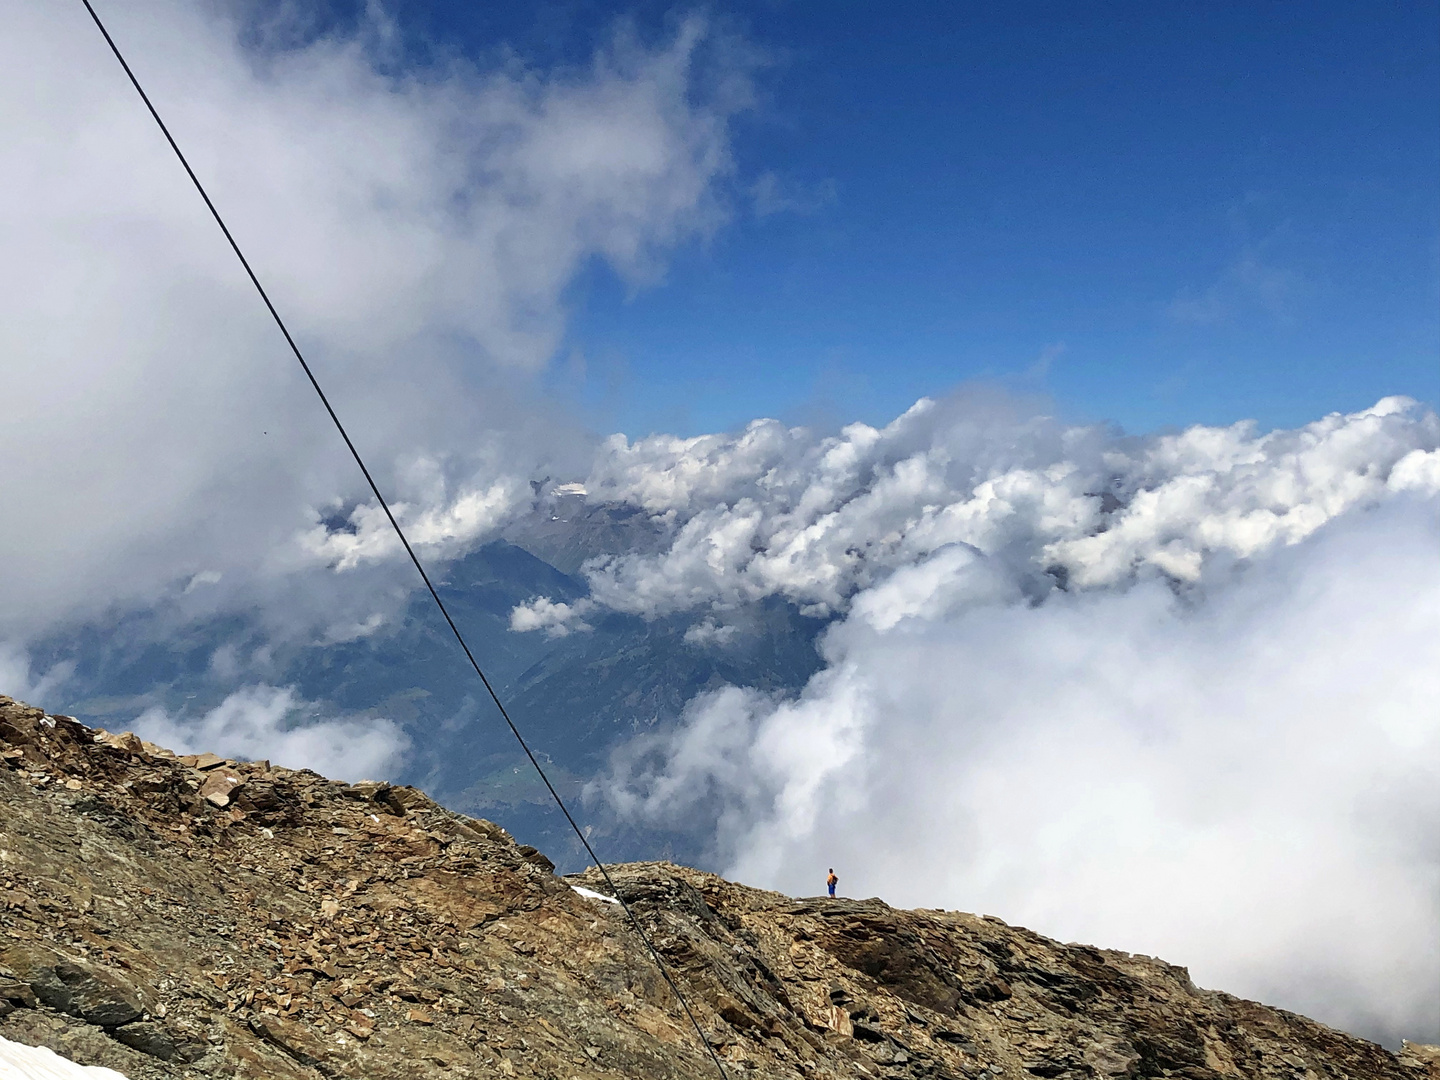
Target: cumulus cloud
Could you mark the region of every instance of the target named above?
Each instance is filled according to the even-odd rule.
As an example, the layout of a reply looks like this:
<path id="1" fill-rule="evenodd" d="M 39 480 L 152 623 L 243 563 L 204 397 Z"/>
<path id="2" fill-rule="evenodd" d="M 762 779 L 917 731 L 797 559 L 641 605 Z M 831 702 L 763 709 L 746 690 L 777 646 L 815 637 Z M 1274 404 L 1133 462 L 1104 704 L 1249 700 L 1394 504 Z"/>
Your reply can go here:
<path id="1" fill-rule="evenodd" d="M 1440 821 L 1440 559 L 1440 503 L 1431 495 L 1353 511 L 1242 566 L 1216 567 L 1182 595 L 1156 581 L 1015 603 L 973 550 L 947 547 L 860 595 L 823 642 L 827 665 L 797 697 L 783 699 L 732 686 L 696 699 L 674 733 L 635 741 L 617 758 L 615 776 L 594 788 L 629 818 L 663 827 L 685 819 L 716 831 L 719 860 L 739 879 L 806 895 L 835 864 L 850 895 L 880 895 L 894 903 L 988 911 L 1058 937 L 1160 955 L 1190 966 L 1198 983 L 1266 1000 L 1375 1037 L 1435 1040 Z"/>
<path id="2" fill-rule="evenodd" d="M 1182 581 L 1196 581 L 1206 557 L 1216 553 L 1243 559 L 1276 545 L 1297 543 L 1349 508 L 1378 502 L 1398 488 L 1424 490 L 1435 469 L 1436 418 L 1404 398 L 1386 398 L 1372 408 L 1347 416 L 1334 414 L 1299 429 L 1256 436 L 1250 424 L 1224 429 L 1192 428 L 1181 436 L 1158 439 L 1132 465 L 1138 476 L 1124 508 L 1101 534 L 1055 540 L 1045 554 L 1070 571 L 1070 579 L 1081 585 L 1115 583 L 1137 567 L 1149 564 Z M 1405 466 L 1391 482 L 1391 473 L 1403 460 Z"/>
<path id="3" fill-rule="evenodd" d="M 690 644 L 705 647 L 724 647 L 733 643 L 741 634 L 741 628 L 734 625 L 721 624 L 712 618 L 707 618 L 687 628 L 682 640 Z"/>
<path id="4" fill-rule="evenodd" d="M 858 593 L 876 606 L 906 587 L 924 592 L 943 579 L 953 601 L 962 602 L 948 571 L 965 550 L 987 557 L 970 575 L 997 574 L 1036 600 L 1057 588 L 1114 588 L 1151 577 L 1194 584 L 1206 565 L 1248 559 L 1277 546 L 1297 543 L 1352 508 L 1377 505 L 1401 490 L 1435 491 L 1440 425 L 1434 413 L 1405 398 L 1389 398 L 1353 414 L 1333 414 L 1297 429 L 1260 433 L 1251 422 L 1224 427 L 1196 426 L 1175 434 L 1129 439 L 1100 427 L 1066 427 L 1005 402 L 971 396 L 938 403 L 924 399 L 883 429 L 856 423 L 829 437 L 759 419 L 735 435 L 607 440 L 585 484 L 590 501 L 637 504 L 671 535 L 659 551 L 623 553 L 593 561 L 585 569 L 595 603 L 651 618 L 692 609 L 720 610 L 778 595 L 817 617 L 846 612 Z M 976 602 L 992 597 L 975 576 Z M 887 593 L 866 593 L 898 574 Z"/>
<path id="5" fill-rule="evenodd" d="M 256 684 L 233 691 L 221 704 L 197 718 L 174 716 L 157 707 L 143 712 L 134 723 L 134 731 L 145 739 L 181 753 L 211 752 L 241 760 L 265 759 L 290 768 L 309 768 L 329 777 L 354 781 L 391 775 L 397 769 L 410 745 L 410 739 L 392 719 L 366 717 L 334 717 L 315 719 L 317 707 L 298 698 L 293 688 Z"/>
<path id="6" fill-rule="evenodd" d="M 479 539 L 492 534 L 530 504 L 530 488 L 517 477 L 500 478 L 483 490 L 466 489 L 447 499 L 443 481 L 430 505 L 401 502 L 389 506 L 416 551 L 442 555 L 462 552 Z M 363 563 L 389 559 L 402 551 L 400 541 L 382 508 L 373 502 L 355 507 L 339 528 L 321 520 L 298 537 L 300 547 L 318 561 L 341 571 L 353 569 Z"/>
<path id="7" fill-rule="evenodd" d="M 515 632 L 544 631 L 547 637 L 554 638 L 567 636 L 573 632 L 581 632 L 593 629 L 582 617 L 594 607 L 593 603 L 583 598 L 572 603 L 556 602 L 544 597 L 537 597 L 524 604 L 518 605 L 510 612 L 509 628 Z"/>
<path id="8" fill-rule="evenodd" d="M 418 68 L 394 64 L 378 5 L 354 35 L 251 31 L 199 0 L 109 4 L 110 26 L 191 158 L 425 552 L 442 558 L 474 545 L 527 505 L 530 477 L 583 468 L 591 445 L 572 422 L 540 402 L 531 385 L 564 333 L 566 286 L 585 263 L 600 258 L 636 284 L 652 279 L 672 246 L 713 229 L 722 216 L 715 186 L 729 171 L 728 117 L 745 103 L 743 68 L 701 85 L 695 70 L 712 46 L 703 20 L 683 20 L 670 39 L 650 46 L 622 33 L 598 48 L 591 64 L 568 70 L 484 69 L 452 57 Z M 288 577 L 398 562 L 350 461 L 164 142 L 79 6 L 11 4 L 0 50 L 0 101 L 8 131 L 0 153 L 9 195 L 0 208 L 0 348 L 6 421 L 0 432 L 0 497 L 9 527 L 0 536 L 0 637 L 22 642 L 61 622 L 155 600 L 187 582 L 210 582 L 195 594 L 263 610 L 336 602 L 320 584 L 274 585 Z"/>

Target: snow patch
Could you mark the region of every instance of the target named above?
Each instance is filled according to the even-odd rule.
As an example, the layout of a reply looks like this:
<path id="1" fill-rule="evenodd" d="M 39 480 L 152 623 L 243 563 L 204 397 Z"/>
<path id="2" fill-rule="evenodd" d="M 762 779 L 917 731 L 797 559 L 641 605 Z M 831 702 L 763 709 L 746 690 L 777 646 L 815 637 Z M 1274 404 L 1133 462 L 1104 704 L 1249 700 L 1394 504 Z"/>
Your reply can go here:
<path id="1" fill-rule="evenodd" d="M 44 1047 L 33 1047 L 11 1042 L 0 1036 L 0 1073 L 9 1080 L 126 1080 L 123 1074 L 107 1068 L 79 1065 Z"/>
<path id="2" fill-rule="evenodd" d="M 570 886 L 574 891 L 585 898 L 611 904 L 619 904 L 619 900 L 605 895 L 581 886 Z"/>

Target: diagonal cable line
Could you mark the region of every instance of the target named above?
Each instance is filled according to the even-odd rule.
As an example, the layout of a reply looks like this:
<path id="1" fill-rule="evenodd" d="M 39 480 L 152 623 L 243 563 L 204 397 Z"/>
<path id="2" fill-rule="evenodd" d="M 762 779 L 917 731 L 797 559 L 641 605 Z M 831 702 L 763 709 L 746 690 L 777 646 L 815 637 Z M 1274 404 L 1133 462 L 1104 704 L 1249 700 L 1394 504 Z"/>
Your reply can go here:
<path id="1" fill-rule="evenodd" d="M 466 658 L 529 761 L 638 934 L 659 971 L 689 1019 L 722 1080 L 729 1078 L 716 1052 L 634 911 L 621 895 L 613 880 L 508 712 L 445 605 L 355 445 L 299 347 L 212 200 L 90 1 L 81 1 L 170 146 L 247 274 L 346 446 Z"/>

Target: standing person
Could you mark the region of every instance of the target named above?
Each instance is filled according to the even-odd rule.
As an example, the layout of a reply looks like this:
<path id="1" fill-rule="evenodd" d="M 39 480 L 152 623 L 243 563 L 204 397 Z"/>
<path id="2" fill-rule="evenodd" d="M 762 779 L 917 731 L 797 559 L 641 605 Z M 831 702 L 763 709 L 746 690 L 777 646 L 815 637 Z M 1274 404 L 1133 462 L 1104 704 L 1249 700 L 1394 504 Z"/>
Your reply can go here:
<path id="1" fill-rule="evenodd" d="M 836 894 L 836 889 L 838 882 L 838 878 L 833 868 L 830 867 L 826 881 L 828 894 L 832 899 Z"/>

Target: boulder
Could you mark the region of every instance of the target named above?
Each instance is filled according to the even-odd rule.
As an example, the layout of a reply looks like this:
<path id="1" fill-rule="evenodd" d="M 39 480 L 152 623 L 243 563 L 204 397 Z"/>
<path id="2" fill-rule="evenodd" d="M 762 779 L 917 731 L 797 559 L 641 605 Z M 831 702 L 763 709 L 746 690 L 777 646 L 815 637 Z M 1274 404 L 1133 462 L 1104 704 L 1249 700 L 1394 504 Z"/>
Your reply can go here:
<path id="1" fill-rule="evenodd" d="M 131 754 L 140 754 L 144 752 L 142 741 L 131 732 L 113 733 L 101 729 L 96 731 L 94 738 L 97 743 Z"/>
<path id="2" fill-rule="evenodd" d="M 208 771 L 226 764 L 228 760 L 212 753 L 207 752 L 199 755 L 185 755 L 177 758 L 181 764 L 200 771 Z"/>
<path id="3" fill-rule="evenodd" d="M 115 1030 L 114 1037 L 121 1043 L 147 1055 L 167 1061 L 183 1060 L 185 1056 L 168 1030 L 161 1025 L 152 1021 L 140 1021 L 128 1024 Z"/>
<path id="4" fill-rule="evenodd" d="M 134 986 L 117 974 L 39 946 L 23 945 L 8 948 L 0 957 L 30 988 L 39 1002 L 98 1026 L 112 1028 L 139 1020 L 144 1012 L 141 996 Z"/>
<path id="5" fill-rule="evenodd" d="M 262 1014 L 252 1018 L 250 1025 L 253 1031 L 303 1065 L 312 1066 L 319 1065 L 331 1052 L 322 1037 L 302 1022 L 276 1016 Z"/>
<path id="6" fill-rule="evenodd" d="M 224 808 L 229 805 L 233 794 L 244 784 L 244 780 L 234 772 L 228 769 L 217 769 L 209 774 L 198 791 L 199 796 L 218 808 Z"/>
<path id="7" fill-rule="evenodd" d="M 403 813 L 434 809 L 437 804 L 422 792 L 411 786 L 391 786 L 377 796 L 380 800 L 398 809 Z"/>
<path id="8" fill-rule="evenodd" d="M 0 1016 L 16 1007 L 27 1007 L 32 1008 L 37 1005 L 37 999 L 31 987 L 25 982 L 10 977 L 0 976 Z"/>

